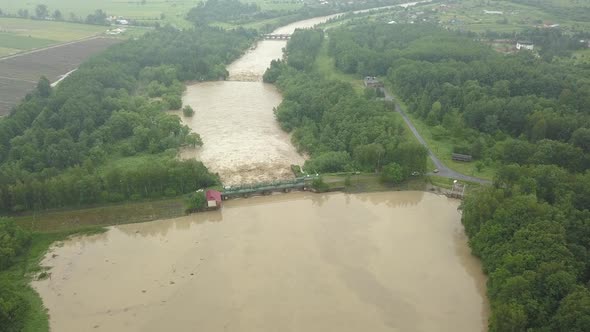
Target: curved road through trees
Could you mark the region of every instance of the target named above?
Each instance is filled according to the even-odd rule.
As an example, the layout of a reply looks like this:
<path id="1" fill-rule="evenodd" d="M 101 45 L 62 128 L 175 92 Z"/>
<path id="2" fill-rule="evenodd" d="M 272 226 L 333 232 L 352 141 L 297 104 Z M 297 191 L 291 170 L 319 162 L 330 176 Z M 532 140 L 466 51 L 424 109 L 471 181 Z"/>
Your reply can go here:
<path id="1" fill-rule="evenodd" d="M 492 182 L 488 180 L 462 174 L 451 169 L 444 165 L 432 151 L 426 142 L 417 130 L 408 117 L 402 109 L 399 103 L 384 89 L 385 96 L 385 100 L 393 102 L 395 106 L 395 110 L 401 115 L 405 122 L 419 142 L 427 149 L 430 158 L 433 162 L 439 171 L 436 175 L 442 177 L 455 179 L 465 181 L 473 182 L 483 184 L 489 184 Z"/>

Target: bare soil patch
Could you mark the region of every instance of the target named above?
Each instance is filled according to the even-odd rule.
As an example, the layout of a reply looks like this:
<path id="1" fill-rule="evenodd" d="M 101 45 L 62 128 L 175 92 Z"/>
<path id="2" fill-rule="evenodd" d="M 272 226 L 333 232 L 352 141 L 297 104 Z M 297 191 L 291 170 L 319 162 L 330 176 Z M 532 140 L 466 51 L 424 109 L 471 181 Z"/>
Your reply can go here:
<path id="1" fill-rule="evenodd" d="M 39 50 L 27 53 L 17 56 L 0 59 L 0 115 L 5 115 L 9 113 L 12 107 L 16 105 L 35 85 L 41 76 L 45 76 L 52 82 L 58 80 L 60 76 L 76 68 L 85 60 L 91 56 L 104 50 L 110 46 L 120 42 L 120 39 L 106 38 L 93 38 L 87 40 Z"/>

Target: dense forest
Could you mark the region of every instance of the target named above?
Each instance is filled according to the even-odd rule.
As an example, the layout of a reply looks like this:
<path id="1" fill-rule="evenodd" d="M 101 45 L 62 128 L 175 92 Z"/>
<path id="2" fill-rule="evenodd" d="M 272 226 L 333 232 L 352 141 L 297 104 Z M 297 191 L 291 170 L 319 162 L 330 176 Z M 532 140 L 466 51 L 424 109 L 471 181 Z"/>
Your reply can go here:
<path id="1" fill-rule="evenodd" d="M 471 193 L 463 204 L 463 221 L 474 254 L 481 258 L 488 279 L 488 295 L 492 309 L 489 331 L 590 331 L 590 170 L 590 70 L 586 67 L 547 61 L 530 52 L 521 52 L 511 55 L 501 55 L 470 37 L 425 25 L 395 25 L 363 24 L 331 31 L 329 51 L 339 69 L 347 73 L 383 76 L 394 90 L 409 106 L 409 111 L 425 121 L 437 137 L 453 137 L 456 152 L 462 152 L 499 167 L 493 186 Z"/>
<path id="2" fill-rule="evenodd" d="M 297 30 L 286 47 L 285 53 L 286 61 L 274 61 L 263 77 L 266 82 L 275 82 L 283 94 L 284 100 L 275 111 L 276 116 L 283 129 L 293 133 L 293 143 L 302 151 L 310 154 L 311 158 L 306 162 L 304 168 L 309 172 L 332 172 L 358 170 L 375 171 L 387 170 L 395 173 L 390 182 L 398 182 L 411 176 L 413 172 L 425 172 L 427 152 L 421 145 L 407 140 L 404 134 L 404 125 L 391 110 L 391 106 L 375 99 L 375 94 L 359 95 L 349 83 L 327 80 L 313 70 L 312 65 L 323 42 L 323 32 L 319 30 Z"/>
<path id="3" fill-rule="evenodd" d="M 151 197 L 172 196 L 212 184 L 217 181 L 200 162 L 175 160 L 176 151 L 181 145 L 201 145 L 199 135 L 190 133 L 177 116 L 169 115 L 163 111 L 181 108 L 182 81 L 215 79 L 227 77 L 225 65 L 240 55 L 250 44 L 256 34 L 245 30 L 226 31 L 214 28 L 202 27 L 196 30 L 178 31 L 171 28 L 164 28 L 147 34 L 137 40 L 125 42 L 88 61 L 54 89 L 46 79 L 41 79 L 36 89 L 7 117 L 0 120 L 0 210 L 5 212 L 59 207 Z"/>
<path id="4" fill-rule="evenodd" d="M 554 164 L 575 172 L 583 171 L 590 167 L 589 140 L 590 115 L 588 111 L 590 104 L 590 69 L 546 62 L 529 52 L 505 56 L 469 38 L 426 25 L 400 25 L 393 27 L 386 25 L 365 25 L 331 32 L 329 50 L 338 68 L 347 73 L 385 76 L 395 91 L 409 106 L 409 110 L 432 126 L 435 136 L 455 138 L 455 152 L 466 153 L 487 163 Z"/>

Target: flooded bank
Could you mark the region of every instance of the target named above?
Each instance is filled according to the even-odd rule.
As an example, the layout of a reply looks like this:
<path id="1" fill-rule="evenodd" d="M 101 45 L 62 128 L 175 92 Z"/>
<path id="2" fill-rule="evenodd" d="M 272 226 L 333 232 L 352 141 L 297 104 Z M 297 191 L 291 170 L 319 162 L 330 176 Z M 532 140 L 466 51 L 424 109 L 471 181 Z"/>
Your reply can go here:
<path id="1" fill-rule="evenodd" d="M 478 261 L 470 255 L 457 210 L 458 201 L 423 192 L 393 192 L 387 193 L 318 195 L 301 193 L 228 201 L 223 210 L 167 220 L 110 227 L 104 234 L 75 238 L 53 246 L 43 263 L 51 267 L 51 278 L 33 283 L 48 307 L 52 331 L 436 331 L 485 331 L 488 312 L 485 296 L 485 280 Z"/>

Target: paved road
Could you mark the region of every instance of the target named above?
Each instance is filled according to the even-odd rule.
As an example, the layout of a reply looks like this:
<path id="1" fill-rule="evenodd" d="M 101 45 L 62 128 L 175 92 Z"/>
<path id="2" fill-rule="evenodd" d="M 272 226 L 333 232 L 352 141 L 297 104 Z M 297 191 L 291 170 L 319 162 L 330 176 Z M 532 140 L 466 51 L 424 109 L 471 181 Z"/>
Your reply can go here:
<path id="1" fill-rule="evenodd" d="M 384 89 L 385 95 L 385 100 L 392 101 L 395 105 L 395 109 L 402 117 L 414 135 L 417 139 L 428 151 L 429 156 L 439 171 L 435 175 L 447 178 L 457 179 L 458 180 L 474 182 L 483 184 L 487 184 L 491 183 L 491 181 L 471 176 L 465 175 L 461 173 L 455 171 L 445 166 L 437 157 L 431 150 L 426 142 L 419 133 L 400 106 L 390 94 Z"/>

